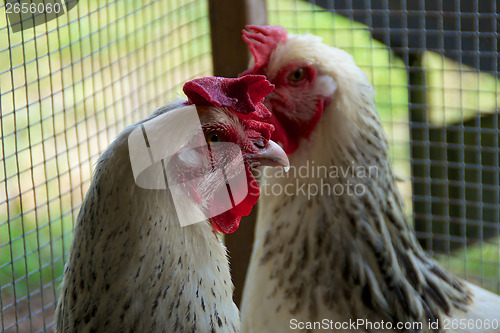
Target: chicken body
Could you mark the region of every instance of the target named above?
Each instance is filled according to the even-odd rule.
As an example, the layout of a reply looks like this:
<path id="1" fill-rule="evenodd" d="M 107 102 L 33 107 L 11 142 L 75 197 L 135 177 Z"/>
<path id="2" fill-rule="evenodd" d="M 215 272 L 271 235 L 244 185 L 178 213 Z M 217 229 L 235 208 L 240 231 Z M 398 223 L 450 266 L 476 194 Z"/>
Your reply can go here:
<path id="1" fill-rule="evenodd" d="M 500 297 L 452 276 L 422 250 L 406 218 L 388 154 L 388 143 L 375 108 L 372 88 L 365 76 L 346 52 L 323 44 L 319 38 L 311 35 L 288 35 L 282 27 L 252 27 L 243 33 L 255 59 L 254 65 L 245 73 L 264 74 L 277 88 L 264 101 L 273 114 L 270 122 L 277 127 L 271 138 L 282 144 L 289 156 L 292 170 L 287 175 L 266 169 L 261 186 L 262 190 L 252 255 L 244 289 L 241 308 L 242 332 L 311 332 L 330 331 L 353 332 L 500 332 Z M 460 319 L 473 320 L 460 329 Z M 348 325 L 359 319 L 367 320 L 359 325 Z M 309 171 L 306 175 L 297 173 L 301 168 Z M 275 195 L 280 188 L 283 195 Z"/>
<path id="2" fill-rule="evenodd" d="M 101 158 L 96 167 L 96 174 L 80 213 L 74 236 L 74 242 L 65 274 L 57 323 L 59 332 L 82 331 L 189 332 L 211 327 L 220 332 L 233 332 L 238 330 L 239 324 L 238 310 L 232 301 L 232 285 L 224 246 L 219 242 L 208 222 L 181 227 L 175 216 L 172 199 L 166 190 L 149 190 L 136 187 L 130 165 L 127 142 L 128 129 L 116 140 Z"/>
<path id="3" fill-rule="evenodd" d="M 130 160 L 128 139 L 132 131 L 147 121 L 153 121 L 166 112 L 173 112 L 186 105 L 184 100 L 166 106 L 158 110 L 149 118 L 124 130 L 99 159 L 92 182 L 84 201 L 75 226 L 74 237 L 62 285 L 61 294 L 56 310 L 56 332 L 239 332 L 239 312 L 232 299 L 233 288 L 228 265 L 226 250 L 217 237 L 215 228 L 234 231 L 232 227 L 222 224 L 228 221 L 232 225 L 239 222 L 240 216 L 231 215 L 227 220 L 227 212 L 203 222 L 181 227 L 170 190 L 144 189 L 136 185 Z M 247 126 L 259 127 L 258 122 L 248 123 L 240 119 L 229 108 L 209 106 L 199 109 L 201 124 L 213 141 L 216 135 L 232 137 L 232 142 L 239 145 L 244 156 L 246 168 L 250 168 L 248 156 L 252 155 L 252 163 L 257 164 L 267 158 L 275 162 L 286 156 L 282 151 L 265 152 L 270 146 L 268 129 L 249 131 Z M 203 187 L 226 187 L 209 178 Z M 186 172 L 188 167 L 177 164 L 179 172 Z M 186 159 L 178 158 L 171 163 L 182 163 Z M 267 85 L 261 82 L 256 85 Z"/>

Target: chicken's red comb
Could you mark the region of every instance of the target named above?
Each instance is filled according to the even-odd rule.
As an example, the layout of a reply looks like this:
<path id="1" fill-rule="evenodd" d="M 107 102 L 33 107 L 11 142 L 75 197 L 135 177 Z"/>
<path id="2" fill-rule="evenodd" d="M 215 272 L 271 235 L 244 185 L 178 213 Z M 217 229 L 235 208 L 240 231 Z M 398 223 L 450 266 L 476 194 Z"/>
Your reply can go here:
<path id="1" fill-rule="evenodd" d="M 252 130 L 258 132 L 266 141 L 271 139 L 271 135 L 275 129 L 274 125 L 264 122 L 251 119 L 250 120 L 246 120 L 242 122 L 246 130 Z"/>
<path id="2" fill-rule="evenodd" d="M 185 83 L 183 90 L 187 97 L 190 104 L 201 105 L 212 105 L 218 107 L 226 107 L 231 109 L 237 113 L 239 117 L 248 118 L 244 117 L 252 112 L 252 118 L 263 119 L 270 117 L 271 113 L 262 103 L 265 97 L 274 90 L 274 86 L 262 75 L 249 75 L 236 78 L 208 77 L 198 78 Z"/>
<path id="3" fill-rule="evenodd" d="M 287 31 L 284 27 L 275 25 L 258 26 L 252 25 L 248 25 L 244 27 L 249 30 L 242 30 L 243 39 L 248 46 L 254 58 L 254 66 L 239 75 L 244 75 L 252 73 L 255 74 L 263 74 L 263 70 L 268 62 L 271 54 L 280 42 L 285 42 L 288 40 Z"/>

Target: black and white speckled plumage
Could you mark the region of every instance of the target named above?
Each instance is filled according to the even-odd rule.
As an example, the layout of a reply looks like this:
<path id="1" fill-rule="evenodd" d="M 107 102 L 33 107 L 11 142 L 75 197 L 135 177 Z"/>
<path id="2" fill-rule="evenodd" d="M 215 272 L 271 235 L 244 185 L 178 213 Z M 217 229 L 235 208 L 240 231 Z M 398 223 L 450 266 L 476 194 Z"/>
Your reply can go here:
<path id="1" fill-rule="evenodd" d="M 239 312 L 232 299 L 233 290 L 225 248 L 217 238 L 211 225 L 207 221 L 182 228 L 177 219 L 171 197 L 168 190 L 144 190 L 135 185 L 128 152 L 128 135 L 137 125 L 128 128 L 115 140 L 101 157 L 95 168 L 93 180 L 84 201 L 75 226 L 74 238 L 65 272 L 57 308 L 55 324 L 58 332 L 239 332 Z M 174 103 L 159 110 L 151 117 L 177 107 L 181 104 Z"/>
<path id="2" fill-rule="evenodd" d="M 321 188 L 320 178 L 284 177 L 266 171 L 262 187 L 286 189 L 294 195 L 276 195 L 263 191 L 260 202 L 253 250 L 244 290 L 241 309 L 242 332 L 290 332 L 290 319 L 303 322 L 320 321 L 324 319 L 340 322 L 364 318 L 374 322 L 423 322 L 423 331 L 402 330 L 402 332 L 431 332 L 427 322 L 446 318 L 484 320 L 500 319 L 500 300 L 498 296 L 462 281 L 446 271 L 422 250 L 404 214 L 403 203 L 388 156 L 388 143 L 374 105 L 372 88 L 363 73 L 346 52 L 322 44 L 319 38 L 309 35 L 289 35 L 289 39 L 276 47 L 265 67 L 266 75 L 272 84 L 276 74 L 289 63 L 304 63 L 317 69 L 318 76 L 329 76 L 336 82 L 337 88 L 315 129 L 309 138 L 303 138 L 297 151 L 289 156 L 292 168 L 298 168 L 314 161 L 315 165 L 344 169 L 361 166 L 365 173 L 372 165 L 377 168 L 377 177 L 359 177 L 354 174 L 323 179 L 332 189 L 335 184 L 361 184 L 367 191 L 362 195 L 315 195 L 310 198 L 300 193 L 300 186 L 315 183 Z M 301 106 L 297 104 L 297 109 L 288 112 L 299 113 Z M 478 332 L 466 329 L 453 332 Z M 305 330 L 301 332 L 319 332 L 324 330 Z M 361 332 L 358 330 L 339 330 L 345 332 Z M 499 332 L 494 329 L 481 332 Z M 280 94 L 277 87 L 275 99 Z"/>

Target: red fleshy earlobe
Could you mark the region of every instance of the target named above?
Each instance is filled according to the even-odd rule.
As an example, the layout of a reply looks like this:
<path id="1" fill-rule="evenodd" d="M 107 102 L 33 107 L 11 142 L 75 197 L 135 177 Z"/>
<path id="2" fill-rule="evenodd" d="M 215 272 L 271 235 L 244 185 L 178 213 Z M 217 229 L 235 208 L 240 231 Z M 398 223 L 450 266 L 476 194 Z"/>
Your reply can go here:
<path id="1" fill-rule="evenodd" d="M 268 118 L 271 114 L 262 103 L 265 97 L 274 90 L 274 86 L 261 75 L 248 75 L 237 78 L 209 77 L 200 78 L 189 81 L 185 83 L 183 90 L 187 97 L 190 104 L 201 105 L 212 105 L 218 107 L 226 107 L 231 109 L 238 114 L 239 117 L 246 119 L 248 114 L 252 113 L 252 118 L 263 119 Z"/>
<path id="2" fill-rule="evenodd" d="M 242 30 L 242 38 L 248 46 L 254 58 L 254 66 L 241 74 L 239 75 L 254 74 L 263 74 L 263 70 L 268 62 L 272 52 L 280 42 L 286 42 L 288 39 L 286 30 L 284 27 L 275 25 L 257 26 L 253 25 L 247 25 L 245 28 L 249 30 Z"/>

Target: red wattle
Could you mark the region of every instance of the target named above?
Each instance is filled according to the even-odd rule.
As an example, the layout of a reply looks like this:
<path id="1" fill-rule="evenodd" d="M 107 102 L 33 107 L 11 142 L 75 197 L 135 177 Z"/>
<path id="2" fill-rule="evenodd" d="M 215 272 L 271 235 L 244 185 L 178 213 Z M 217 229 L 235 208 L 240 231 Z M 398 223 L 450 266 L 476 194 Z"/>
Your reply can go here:
<path id="1" fill-rule="evenodd" d="M 258 184 L 248 167 L 246 167 L 246 175 L 247 180 L 246 184 L 241 184 L 236 188 L 232 188 L 232 191 L 237 191 L 241 190 L 239 186 L 248 186 L 248 194 L 241 202 L 231 209 L 223 213 L 211 218 L 212 224 L 215 228 L 215 229 L 224 234 L 229 234 L 235 232 L 238 228 L 242 217 L 250 214 L 260 195 L 260 192 Z"/>
<path id="2" fill-rule="evenodd" d="M 325 100 L 319 100 L 317 104 L 317 110 L 312 118 L 308 122 L 304 123 L 289 119 L 281 112 L 274 112 L 271 118 L 267 121 L 275 126 L 275 130 L 270 137 L 273 141 L 281 143 L 285 152 L 289 155 L 293 153 L 298 149 L 301 138 L 309 138 L 309 137 L 316 126 L 322 115 L 324 110 L 325 104 Z"/>

